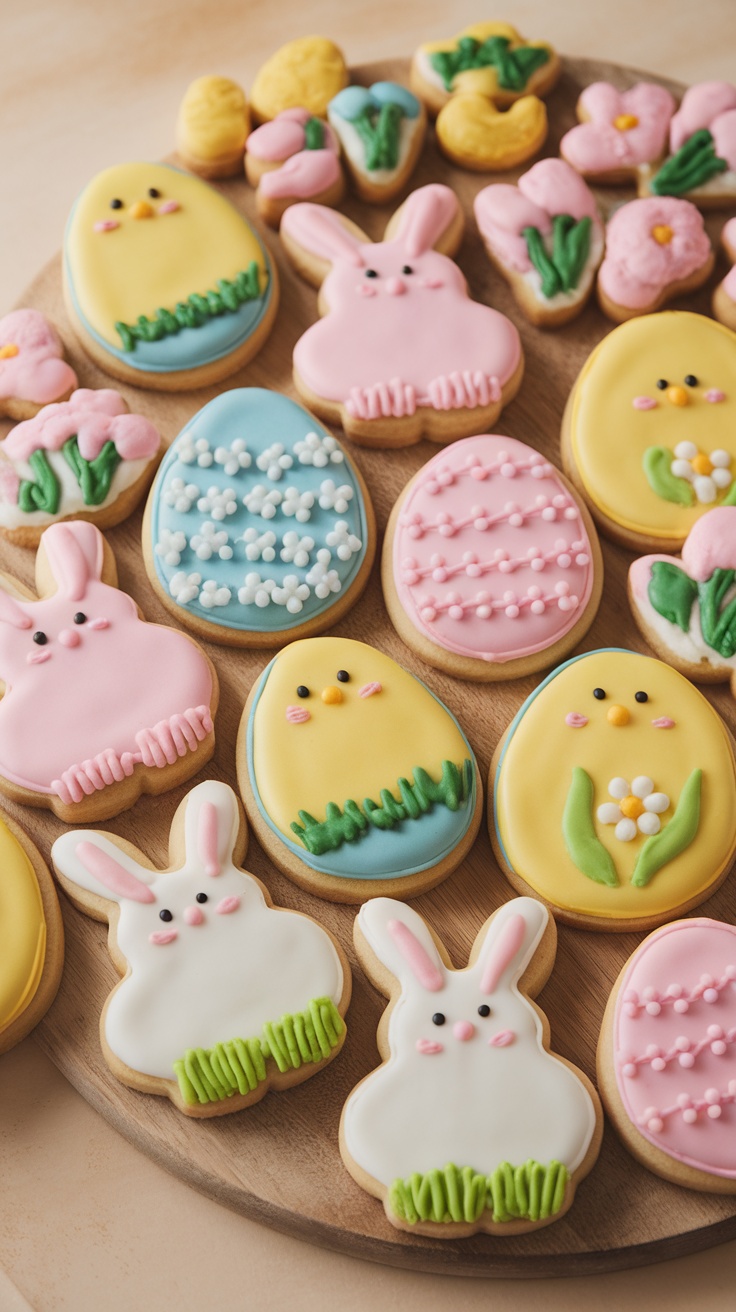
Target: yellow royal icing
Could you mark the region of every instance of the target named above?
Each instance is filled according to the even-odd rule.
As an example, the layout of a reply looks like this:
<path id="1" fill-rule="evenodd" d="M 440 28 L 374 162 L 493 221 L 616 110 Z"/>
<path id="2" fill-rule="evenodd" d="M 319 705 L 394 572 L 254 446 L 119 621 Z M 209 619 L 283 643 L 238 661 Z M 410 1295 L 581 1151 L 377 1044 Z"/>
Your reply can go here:
<path id="1" fill-rule="evenodd" d="M 342 52 L 333 42 L 323 37 L 311 36 L 294 40 L 281 47 L 259 70 L 251 91 L 251 103 L 259 118 L 269 120 L 285 109 L 299 107 L 307 109 L 313 116 L 324 117 L 330 100 L 349 83 L 348 72 Z"/>
<path id="2" fill-rule="evenodd" d="M 5 824 L 0 819 L 0 1035 L 26 1010 L 36 993 L 43 973 L 46 945 L 46 927 L 41 896 L 34 869 L 26 853 Z"/>
<path id="3" fill-rule="evenodd" d="M 443 107 L 437 119 L 436 130 L 442 146 L 454 157 L 472 160 L 480 167 L 498 169 L 522 162 L 537 150 L 544 140 L 547 132 L 547 115 L 544 103 L 537 96 L 526 96 L 517 101 L 506 111 L 499 110 L 487 96 L 463 92 L 456 95 Z"/>
<path id="4" fill-rule="evenodd" d="M 179 111 L 177 135 L 180 144 L 187 154 L 201 161 L 216 161 L 244 150 L 249 127 L 249 119 L 245 96 L 240 86 L 230 79 L 218 76 L 204 76 L 191 83 L 186 92 Z"/>
<path id="5" fill-rule="evenodd" d="M 548 902 L 573 912 L 617 919 L 658 917 L 674 911 L 705 892 L 731 862 L 736 850 L 736 768 L 731 744 L 721 720 L 706 698 L 682 675 L 658 660 L 633 653 L 603 650 L 573 661 L 545 685 L 527 708 L 507 744 L 496 779 L 495 807 L 496 823 L 509 866 Z M 640 832 L 629 842 L 616 837 L 613 824 L 600 822 L 597 808 L 618 800 L 608 792 L 610 783 L 618 778 L 628 782 L 649 777 L 656 793 L 666 794 L 670 804 L 661 815 L 662 830 L 671 822 L 683 788 L 693 770 L 702 770 L 700 819 L 695 837 L 685 849 L 655 873 L 646 887 L 635 887 L 629 882 L 646 837 Z M 593 783 L 592 811 L 595 834 L 613 858 L 619 881 L 617 888 L 594 882 L 574 864 L 563 833 L 563 816 L 575 766 L 585 770 Z M 655 727 L 653 721 L 664 718 L 676 721 L 673 727 Z M 568 715 L 587 718 L 586 724 L 568 724 Z M 636 701 L 636 692 L 646 692 L 647 702 Z M 605 699 L 594 698 L 595 688 L 605 691 Z M 609 712 L 627 710 L 629 718 Z M 623 798 L 630 811 L 636 804 Z"/>

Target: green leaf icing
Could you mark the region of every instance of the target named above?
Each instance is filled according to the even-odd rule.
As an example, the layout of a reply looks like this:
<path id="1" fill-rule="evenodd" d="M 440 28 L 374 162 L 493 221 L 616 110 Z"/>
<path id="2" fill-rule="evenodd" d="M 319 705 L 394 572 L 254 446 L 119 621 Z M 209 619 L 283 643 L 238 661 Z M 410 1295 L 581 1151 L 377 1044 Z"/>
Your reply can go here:
<path id="1" fill-rule="evenodd" d="M 89 462 L 80 454 L 76 435 L 67 440 L 62 447 L 64 456 L 74 473 L 81 488 L 85 505 L 100 505 L 109 494 L 112 479 L 121 459 L 113 441 L 107 441 L 95 459 Z"/>
<path id="2" fill-rule="evenodd" d="M 542 236 L 537 228 L 532 226 L 527 226 L 521 231 L 525 239 L 530 260 L 541 277 L 541 289 L 544 296 L 549 300 L 561 290 L 561 278 L 559 272 L 547 251 Z"/>
<path id="3" fill-rule="evenodd" d="M 669 158 L 653 178 L 650 184 L 652 192 L 656 195 L 670 195 L 679 196 L 701 186 L 714 176 L 728 169 L 727 161 L 717 156 L 712 135 L 708 129 L 704 128 L 693 133 L 674 155 Z"/>
<path id="4" fill-rule="evenodd" d="M 693 604 L 698 594 L 697 584 L 678 566 L 668 561 L 656 561 L 652 564 L 648 592 L 649 599 L 656 612 L 670 622 L 679 626 L 684 632 L 688 632 Z"/>
<path id="5" fill-rule="evenodd" d="M 702 778 L 702 770 L 696 769 L 691 773 L 682 790 L 674 815 L 667 825 L 656 834 L 649 837 L 642 848 L 633 871 L 631 882 L 635 887 L 645 887 L 661 868 L 683 852 L 695 838 L 699 825 Z"/>
<path id="6" fill-rule="evenodd" d="M 28 462 L 35 476 L 35 480 L 21 480 L 18 492 L 18 504 L 20 509 L 26 513 L 41 511 L 51 514 L 56 514 L 60 501 L 61 490 L 59 481 L 50 464 L 45 451 L 38 449 L 29 455 Z"/>
<path id="7" fill-rule="evenodd" d="M 449 1223 L 475 1223 L 486 1210 L 491 1211 L 494 1223 L 520 1219 L 537 1221 L 549 1218 L 559 1212 L 563 1204 L 569 1178 L 567 1168 L 556 1160 L 545 1166 L 531 1159 L 521 1166 L 515 1167 L 505 1161 L 486 1177 L 469 1167 L 459 1168 L 449 1162 L 444 1168 L 422 1174 L 416 1173 L 406 1180 L 396 1179 L 389 1189 L 389 1205 L 396 1218 L 413 1225 L 422 1222 Z"/>
<path id="8" fill-rule="evenodd" d="M 472 69 L 492 66 L 497 69 L 499 87 L 511 91 L 522 91 L 534 71 L 549 61 L 550 55 L 546 48 L 538 46 L 521 46 L 511 50 L 508 37 L 492 36 L 482 43 L 470 36 L 462 36 L 452 50 L 430 52 L 429 59 L 432 68 L 439 74 L 447 91 L 451 91 L 455 77 L 460 73 Z"/>
<path id="9" fill-rule="evenodd" d="M 272 1057 L 280 1072 L 299 1069 L 303 1064 L 319 1062 L 328 1058 L 338 1043 L 344 1031 L 344 1022 L 331 998 L 323 997 L 311 1001 L 306 1011 L 282 1016 L 280 1020 L 264 1024 L 262 1037 L 238 1039 L 216 1044 L 212 1049 L 190 1049 L 173 1065 L 183 1100 L 190 1105 L 202 1105 L 228 1098 L 238 1093 L 243 1095 L 254 1091 L 266 1078 L 266 1061 Z"/>
<path id="10" fill-rule="evenodd" d="M 699 583 L 698 592 L 700 607 L 700 625 L 703 638 L 707 645 L 726 659 L 730 659 L 736 652 L 736 597 L 724 605 L 724 601 L 733 584 L 736 570 L 716 568 L 709 580 Z"/>
<path id="11" fill-rule="evenodd" d="M 542 293 L 548 300 L 560 292 L 570 292 L 576 289 L 589 253 L 592 224 L 590 217 L 584 217 L 576 222 L 569 214 L 559 214 L 552 217 L 553 241 L 552 255 L 548 253 L 542 236 L 537 228 L 529 226 L 522 230 L 530 260 L 539 273 L 542 280 Z"/>
<path id="12" fill-rule="evenodd" d="M 399 802 L 390 789 L 381 789 L 378 803 L 369 798 L 363 800 L 362 807 L 352 799 L 347 800 L 342 809 L 334 802 L 326 804 L 324 821 L 320 821 L 305 811 L 299 811 L 300 824 L 292 821 L 291 828 L 312 855 L 319 855 L 339 849 L 343 842 L 354 842 L 371 825 L 385 831 L 404 820 L 418 820 L 438 802 L 454 812 L 467 802 L 472 793 L 474 771 L 472 762 L 466 758 L 461 769 L 448 760 L 443 761 L 440 781 L 435 782 L 426 771 L 418 767 L 413 772 L 413 782 L 402 777 L 397 782 Z"/>
<path id="13" fill-rule="evenodd" d="M 142 314 L 133 325 L 118 320 L 115 325 L 125 351 L 134 351 L 136 340 L 152 342 L 177 333 L 183 328 L 198 328 L 212 318 L 223 314 L 236 312 L 242 304 L 260 296 L 260 270 L 257 261 L 252 260 L 245 271 L 239 272 L 233 280 L 219 279 L 216 288 L 203 295 L 194 292 L 186 301 L 178 303 L 173 312 L 164 308 L 159 308 L 151 319 Z"/>
<path id="14" fill-rule="evenodd" d="M 619 883 L 613 859 L 596 834 L 594 826 L 593 811 L 594 787 L 591 778 L 582 767 L 573 767 L 572 780 L 564 808 L 562 825 L 564 838 L 570 858 L 581 873 L 595 882 L 616 888 Z"/>
<path id="15" fill-rule="evenodd" d="M 643 468 L 650 486 L 655 494 L 668 501 L 685 506 L 692 506 L 694 498 L 693 489 L 687 480 L 672 474 L 671 469 L 673 458 L 672 452 L 667 447 L 650 447 L 645 450 L 643 457 Z"/>
<path id="16" fill-rule="evenodd" d="M 370 171 L 395 168 L 398 163 L 400 126 L 403 116 L 403 111 L 400 105 L 394 102 L 385 102 L 379 108 L 369 104 L 351 123 L 361 138 L 365 151 L 365 168 Z"/>
<path id="17" fill-rule="evenodd" d="M 305 148 L 308 150 L 322 149 L 324 145 L 324 126 L 320 118 L 310 117 L 304 125 L 305 141 Z"/>

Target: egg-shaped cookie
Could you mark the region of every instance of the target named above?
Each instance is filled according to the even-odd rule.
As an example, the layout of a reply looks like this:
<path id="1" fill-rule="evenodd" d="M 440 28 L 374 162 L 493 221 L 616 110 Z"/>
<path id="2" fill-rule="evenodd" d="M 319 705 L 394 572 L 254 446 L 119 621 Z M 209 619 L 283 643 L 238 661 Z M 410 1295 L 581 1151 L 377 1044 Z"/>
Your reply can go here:
<path id="1" fill-rule="evenodd" d="M 197 78 L 188 87 L 180 107 L 176 127 L 177 152 L 187 168 L 205 178 L 212 179 L 232 176 L 239 173 L 243 166 L 245 143 L 250 128 L 250 119 L 245 93 L 237 83 L 225 77 L 209 75 Z"/>
<path id="2" fill-rule="evenodd" d="M 260 69 L 253 84 L 251 94 L 251 106 L 257 122 L 271 120 L 284 110 L 299 107 L 305 108 L 313 115 L 324 117 L 329 101 L 348 84 L 348 71 L 342 51 L 330 39 L 320 36 L 307 36 L 294 39 L 279 48 Z"/>
<path id="3" fill-rule="evenodd" d="M 0 814 L 0 1053 L 7 1051 L 29 1033 L 42 1017 L 54 999 L 61 977 L 64 949 L 63 923 L 52 878 L 39 852 L 16 824 Z"/>

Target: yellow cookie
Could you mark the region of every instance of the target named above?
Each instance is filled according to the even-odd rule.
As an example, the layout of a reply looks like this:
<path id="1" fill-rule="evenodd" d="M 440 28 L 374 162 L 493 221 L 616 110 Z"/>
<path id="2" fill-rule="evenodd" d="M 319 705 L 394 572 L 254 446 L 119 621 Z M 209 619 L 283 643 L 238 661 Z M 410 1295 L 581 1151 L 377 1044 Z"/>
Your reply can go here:
<path id="1" fill-rule="evenodd" d="M 475 92 L 490 98 L 499 106 L 506 107 L 528 94 L 545 95 L 556 83 L 562 66 L 559 57 L 549 44 L 526 41 L 513 26 L 502 22 L 488 22 L 471 25 L 449 40 L 425 43 L 415 52 L 411 72 L 411 86 L 432 115 L 436 115 L 455 93 Z"/>
<path id="2" fill-rule="evenodd" d="M 286 109 L 303 108 L 316 117 L 325 117 L 329 101 L 348 84 L 349 74 L 342 51 L 329 39 L 317 35 L 295 39 L 278 49 L 261 68 L 252 87 L 251 106 L 256 121 L 260 123 L 271 119 Z"/>
<path id="3" fill-rule="evenodd" d="M 63 962 L 63 924 L 51 876 L 39 853 L 17 826 L 6 818 L 0 819 L 0 1053 L 6 1051 L 22 1039 L 44 1015 L 54 998 L 59 984 Z"/>
<path id="4" fill-rule="evenodd" d="M 544 103 L 532 94 L 518 100 L 505 112 L 500 110 L 488 96 L 477 92 L 462 92 L 452 97 L 441 110 L 437 119 L 436 128 L 439 145 L 445 155 L 460 166 L 480 172 L 506 170 L 527 160 L 540 149 L 546 138 L 548 129 L 547 113 Z"/>
<path id="5" fill-rule="evenodd" d="M 190 83 L 179 110 L 176 134 L 177 152 L 187 168 L 205 178 L 212 179 L 236 175 L 242 169 L 246 140 L 250 127 L 249 115 L 245 94 L 239 85 L 227 78 L 218 76 L 204 76 Z"/>

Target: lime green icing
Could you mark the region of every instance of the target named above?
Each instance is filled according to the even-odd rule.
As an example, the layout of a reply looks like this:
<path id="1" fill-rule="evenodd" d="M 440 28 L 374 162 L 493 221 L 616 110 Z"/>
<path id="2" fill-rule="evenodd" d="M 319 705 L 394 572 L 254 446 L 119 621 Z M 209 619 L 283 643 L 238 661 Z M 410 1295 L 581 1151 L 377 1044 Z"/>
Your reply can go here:
<path id="1" fill-rule="evenodd" d="M 685 506 L 692 505 L 694 498 L 693 488 L 687 479 L 678 477 L 671 472 L 673 457 L 672 453 L 667 447 L 648 447 L 643 454 L 643 468 L 650 486 L 655 494 L 668 501 Z"/>
<path id="2" fill-rule="evenodd" d="M 469 1167 L 459 1168 L 451 1163 L 441 1169 L 422 1174 L 416 1173 L 406 1180 L 396 1179 L 389 1189 L 389 1203 L 391 1210 L 398 1219 L 412 1225 L 421 1222 L 473 1224 L 478 1221 L 484 1211 L 490 1211 L 494 1222 L 500 1223 L 522 1219 L 535 1222 L 549 1218 L 559 1212 L 563 1204 L 569 1177 L 567 1167 L 555 1160 L 545 1166 L 531 1159 L 516 1168 L 507 1162 L 500 1164 L 490 1176 L 482 1175 Z"/>
<path id="3" fill-rule="evenodd" d="M 633 871 L 631 882 L 635 887 L 645 887 L 661 868 L 683 852 L 695 838 L 699 827 L 702 778 L 702 770 L 694 769 L 688 778 L 681 793 L 674 815 L 667 825 L 656 834 L 649 837 L 642 848 Z"/>
<path id="4" fill-rule="evenodd" d="M 601 842 L 595 831 L 593 815 L 594 785 L 588 773 L 581 767 L 574 767 L 572 780 L 564 808 L 562 827 L 568 852 L 576 867 L 585 875 L 596 882 L 615 888 L 619 883 L 613 858 Z"/>
<path id="5" fill-rule="evenodd" d="M 42 511 L 54 515 L 58 510 L 61 490 L 59 481 L 50 464 L 44 450 L 38 449 L 29 456 L 28 462 L 36 480 L 21 480 L 18 492 L 18 504 L 20 509 L 27 513 Z"/>
<path id="6" fill-rule="evenodd" d="M 257 261 L 252 260 L 245 271 L 239 272 L 233 280 L 219 279 L 216 288 L 203 295 L 194 292 L 186 301 L 178 303 L 173 312 L 165 308 L 159 308 L 151 319 L 142 314 L 133 325 L 118 321 L 115 325 L 125 351 L 133 351 L 137 340 L 152 342 L 177 333 L 183 328 L 197 328 L 208 322 L 212 318 L 223 314 L 236 312 L 242 304 L 260 297 L 260 270 Z"/>
<path id="7" fill-rule="evenodd" d="M 586 216 L 577 221 L 569 214 L 559 214 L 552 217 L 553 243 L 552 255 L 548 253 L 542 236 L 535 226 L 524 227 L 523 232 L 530 260 L 540 275 L 542 294 L 549 299 L 561 292 L 570 292 L 576 289 L 590 250 L 592 223 L 590 217 Z"/>
<path id="8" fill-rule="evenodd" d="M 511 50 L 508 37 L 492 36 L 482 43 L 470 36 L 462 36 L 453 50 L 432 52 L 429 56 L 430 64 L 442 79 L 446 90 L 451 92 L 455 77 L 460 73 L 468 70 L 491 66 L 496 67 L 499 86 L 508 91 L 523 91 L 532 73 L 549 61 L 550 55 L 547 49 L 537 46 L 521 46 Z"/>
<path id="9" fill-rule="evenodd" d="M 717 156 L 712 135 L 708 129 L 704 128 L 692 134 L 676 153 L 668 159 L 651 181 L 651 190 L 656 195 L 670 195 L 679 196 L 699 187 L 716 175 L 727 170 L 728 166 L 727 161 Z"/>

